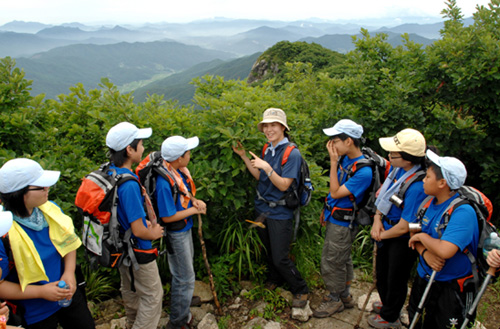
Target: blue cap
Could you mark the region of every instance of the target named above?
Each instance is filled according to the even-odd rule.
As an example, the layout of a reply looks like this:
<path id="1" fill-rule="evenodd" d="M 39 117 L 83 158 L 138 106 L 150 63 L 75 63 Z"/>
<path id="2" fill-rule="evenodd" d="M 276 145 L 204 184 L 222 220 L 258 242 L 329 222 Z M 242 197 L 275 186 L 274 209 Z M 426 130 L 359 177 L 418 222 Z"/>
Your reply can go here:
<path id="1" fill-rule="evenodd" d="M 329 136 L 335 136 L 343 133 L 349 136 L 349 137 L 358 139 L 362 137 L 363 131 L 363 127 L 351 120 L 347 119 L 342 119 L 336 123 L 333 127 L 323 129 L 324 133 Z"/>
<path id="2" fill-rule="evenodd" d="M 447 184 L 451 190 L 456 190 L 462 186 L 465 182 L 467 176 L 467 172 L 465 166 L 459 159 L 452 157 L 441 157 L 432 151 L 428 149 L 426 153 L 428 159 L 441 168 L 441 171 L 445 180 L 446 180 Z"/>

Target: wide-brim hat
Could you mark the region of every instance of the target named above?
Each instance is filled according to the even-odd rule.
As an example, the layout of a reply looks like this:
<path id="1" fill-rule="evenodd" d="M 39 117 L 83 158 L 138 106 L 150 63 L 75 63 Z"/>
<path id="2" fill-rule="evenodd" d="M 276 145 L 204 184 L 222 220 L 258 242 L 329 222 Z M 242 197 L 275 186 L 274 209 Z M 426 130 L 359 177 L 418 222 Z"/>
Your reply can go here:
<path id="1" fill-rule="evenodd" d="M 290 130 L 287 124 L 287 120 L 285 112 L 281 109 L 275 108 L 268 108 L 268 109 L 264 111 L 263 117 L 262 121 L 258 123 L 258 127 L 259 131 L 263 132 L 263 124 L 266 123 L 278 122 L 282 124 L 286 129 L 288 131 Z"/>

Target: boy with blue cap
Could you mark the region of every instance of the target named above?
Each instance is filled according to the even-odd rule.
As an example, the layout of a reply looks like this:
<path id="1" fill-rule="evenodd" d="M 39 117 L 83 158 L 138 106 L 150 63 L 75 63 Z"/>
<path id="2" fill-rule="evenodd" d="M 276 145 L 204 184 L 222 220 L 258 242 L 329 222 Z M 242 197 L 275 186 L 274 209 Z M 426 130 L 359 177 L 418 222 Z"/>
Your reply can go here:
<path id="1" fill-rule="evenodd" d="M 179 329 L 190 328 L 193 316 L 190 312 L 190 306 L 193 296 L 195 280 L 195 275 L 193 263 L 194 251 L 191 230 L 193 226 L 192 215 L 206 214 L 206 203 L 195 198 L 196 188 L 187 166 L 191 158 L 191 150 L 199 145 L 199 137 L 186 138 L 179 136 L 171 136 L 162 143 L 161 152 L 164 167 L 175 180 L 171 183 L 158 174 L 155 195 L 157 202 L 159 216 L 166 225 L 168 238 L 171 245 L 168 255 L 169 268 L 172 275 L 171 296 L 171 307 L 170 320 L 167 325 L 167 329 Z M 175 200 L 172 191 L 174 183 L 178 190 Z"/>
<path id="2" fill-rule="evenodd" d="M 443 328 L 460 327 L 467 311 L 474 298 L 474 284 L 459 286 L 460 279 L 468 277 L 472 272 L 470 260 L 464 251 L 468 250 L 476 257 L 479 235 L 477 216 L 471 205 L 467 204 L 460 205 L 452 212 L 447 225 L 443 227 L 443 213 L 454 199 L 460 196 L 456 191 L 464 184 L 467 175 L 466 168 L 460 160 L 452 157 L 440 157 L 430 150 L 426 153 L 430 164 L 424 179 L 424 187 L 425 193 L 433 197 L 421 221 L 422 231 L 412 236 L 408 245 L 419 252 L 420 256 L 417 270 L 418 274 L 413 283 L 408 310 L 412 321 L 432 271 L 436 271 L 435 281 L 432 285 L 424 305 L 425 315 L 422 320 L 423 324 L 422 328 Z"/>
<path id="3" fill-rule="evenodd" d="M 329 193 L 326 199 L 326 204 L 321 216 L 322 225 L 326 226 L 326 233 L 321 262 L 321 271 L 324 283 L 330 294 L 324 298 L 321 304 L 312 314 L 316 317 L 321 318 L 330 316 L 347 308 L 353 307 L 350 285 L 353 278 L 353 267 L 351 255 L 352 244 L 358 231 L 356 224 L 346 218 L 354 215 L 352 197 L 358 205 L 362 200 L 365 193 L 371 184 L 373 171 L 370 166 L 365 166 L 355 171 L 353 176 L 349 178 L 347 174 L 358 161 L 365 159 L 360 147 L 363 130 L 362 126 L 349 119 L 341 119 L 331 128 L 323 129 L 324 133 L 331 138 L 326 145 L 330 158 L 330 186 Z"/>

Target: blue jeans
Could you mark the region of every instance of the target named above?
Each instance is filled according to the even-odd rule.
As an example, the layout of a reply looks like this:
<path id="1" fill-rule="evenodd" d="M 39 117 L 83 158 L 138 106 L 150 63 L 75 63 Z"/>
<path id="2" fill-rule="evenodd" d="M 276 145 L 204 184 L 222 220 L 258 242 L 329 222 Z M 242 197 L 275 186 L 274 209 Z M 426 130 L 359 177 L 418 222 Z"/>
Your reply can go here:
<path id="1" fill-rule="evenodd" d="M 193 263 L 194 250 L 191 229 L 185 232 L 168 232 L 168 236 L 172 247 L 173 253 L 168 253 L 168 260 L 170 271 L 172 275 L 171 294 L 171 307 L 170 322 L 175 326 L 181 326 L 187 323 L 190 311 L 190 306 L 194 290 L 195 276 Z"/>

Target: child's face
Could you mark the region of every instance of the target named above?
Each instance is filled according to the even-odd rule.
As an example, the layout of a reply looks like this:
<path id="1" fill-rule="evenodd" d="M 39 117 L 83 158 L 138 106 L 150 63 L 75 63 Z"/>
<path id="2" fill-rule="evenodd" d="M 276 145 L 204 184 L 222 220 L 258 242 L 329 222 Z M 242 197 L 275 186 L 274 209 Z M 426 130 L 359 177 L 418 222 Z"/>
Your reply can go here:
<path id="1" fill-rule="evenodd" d="M 143 140 L 141 140 L 138 142 L 137 149 L 135 150 L 132 148 L 130 148 L 131 150 L 130 156 L 134 163 L 140 163 L 142 159 L 142 156 L 144 151 Z"/>
<path id="2" fill-rule="evenodd" d="M 187 167 L 188 163 L 189 165 L 191 155 L 191 151 L 189 150 L 185 152 L 184 155 L 179 158 L 180 160 L 180 166 L 178 167 Z"/>
<path id="3" fill-rule="evenodd" d="M 439 184 L 441 180 L 438 180 L 434 171 L 432 167 L 429 167 L 427 170 L 426 175 L 423 180 L 423 184 L 424 192 L 428 195 L 430 195 L 435 196 L 439 190 Z"/>

